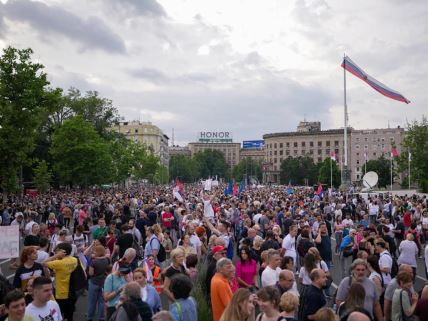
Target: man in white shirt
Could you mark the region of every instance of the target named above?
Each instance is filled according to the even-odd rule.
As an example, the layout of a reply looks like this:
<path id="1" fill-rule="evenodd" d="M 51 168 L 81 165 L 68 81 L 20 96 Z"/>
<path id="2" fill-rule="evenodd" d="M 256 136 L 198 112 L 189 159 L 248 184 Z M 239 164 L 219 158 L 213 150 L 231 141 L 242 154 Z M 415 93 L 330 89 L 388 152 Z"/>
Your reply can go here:
<path id="1" fill-rule="evenodd" d="M 292 225 L 289 230 L 289 234 L 285 237 L 282 243 L 282 248 L 283 256 L 289 256 L 293 258 L 294 262 L 296 262 L 297 253 L 296 250 L 296 243 L 297 227 L 296 225 Z"/>
<path id="2" fill-rule="evenodd" d="M 26 309 L 25 314 L 30 316 L 36 321 L 62 321 L 61 311 L 57 302 L 51 300 L 52 294 L 52 282 L 50 278 L 46 277 L 38 277 L 34 279 L 33 286 L 33 294 L 34 300 L 28 305 Z"/>
<path id="3" fill-rule="evenodd" d="M 268 265 L 264 270 L 262 273 L 261 279 L 262 283 L 262 287 L 270 286 L 274 286 L 278 281 L 279 279 L 279 275 L 281 271 L 280 267 L 281 260 L 280 255 L 278 251 L 273 249 L 269 249 L 271 250 L 268 250 L 268 255 L 267 257 Z"/>
<path id="4" fill-rule="evenodd" d="M 386 249 L 386 243 L 383 241 L 378 241 L 375 246 L 376 252 L 379 253 L 379 266 L 382 273 L 384 284 L 386 287 L 391 281 L 391 271 L 393 262 L 390 254 Z"/>
<path id="5" fill-rule="evenodd" d="M 375 202 L 370 202 L 369 207 L 369 211 L 370 223 L 374 224 L 376 223 L 376 219 L 379 211 L 379 207 L 377 203 L 377 201 L 373 201 Z"/>

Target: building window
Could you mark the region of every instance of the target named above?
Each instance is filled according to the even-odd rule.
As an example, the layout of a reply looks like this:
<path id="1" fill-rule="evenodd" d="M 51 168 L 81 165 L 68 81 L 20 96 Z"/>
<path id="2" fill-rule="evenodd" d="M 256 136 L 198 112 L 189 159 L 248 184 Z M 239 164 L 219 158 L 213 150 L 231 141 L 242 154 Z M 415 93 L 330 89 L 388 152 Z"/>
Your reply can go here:
<path id="1" fill-rule="evenodd" d="M 280 148 L 283 148 L 283 143 L 280 143 Z"/>
<path id="2" fill-rule="evenodd" d="M 321 147 L 322 145 L 322 141 L 318 141 L 318 147 Z"/>
<path id="3" fill-rule="evenodd" d="M 305 147 L 305 142 L 301 142 L 301 146 L 304 147 Z"/>
<path id="4" fill-rule="evenodd" d="M 313 155 L 313 151 L 312 148 L 309 152 L 310 155 Z"/>
<path id="5" fill-rule="evenodd" d="M 381 141 L 384 142 L 385 140 L 385 138 L 381 138 Z"/>
<path id="6" fill-rule="evenodd" d="M 359 150 L 360 146 L 359 145 L 355 145 L 356 150 Z"/>
<path id="7" fill-rule="evenodd" d="M 339 153 L 339 149 L 335 149 L 335 154 L 337 155 Z"/>
<path id="8" fill-rule="evenodd" d="M 360 140 L 359 136 L 358 138 L 357 136 L 356 141 L 359 142 Z"/>
<path id="9" fill-rule="evenodd" d="M 373 156 L 376 156 L 376 152 L 375 153 L 374 151 Z"/>
<path id="10" fill-rule="evenodd" d="M 277 153 L 277 150 L 274 150 L 274 154 L 276 157 Z"/>
<path id="11" fill-rule="evenodd" d="M 272 151 L 270 151 L 269 155 L 272 156 Z"/>
<path id="12" fill-rule="evenodd" d="M 296 142 L 293 143 L 294 147 L 298 147 L 298 143 Z"/>
<path id="13" fill-rule="evenodd" d="M 356 156 L 359 156 L 361 154 L 357 153 L 356 152 Z"/>
<path id="14" fill-rule="evenodd" d="M 306 153 L 305 149 L 304 151 L 303 149 L 301 152 L 302 155 L 305 155 Z"/>
<path id="15" fill-rule="evenodd" d="M 356 162 L 358 165 L 360 163 L 358 159 L 357 158 Z"/>
<path id="16" fill-rule="evenodd" d="M 326 155 L 330 155 L 330 149 L 326 149 L 326 151 L 325 149 Z"/>
<path id="17" fill-rule="evenodd" d="M 368 145 L 365 145 L 364 148 L 366 150 L 368 150 Z"/>
<path id="18" fill-rule="evenodd" d="M 281 164 L 283 160 L 283 159 L 282 156 L 279 160 Z"/>
<path id="19" fill-rule="evenodd" d="M 364 139 L 366 143 L 368 140 L 368 138 L 366 137 Z"/>
<path id="20" fill-rule="evenodd" d="M 375 143 L 372 147 L 373 150 L 377 150 L 377 146 Z"/>
<path id="21" fill-rule="evenodd" d="M 297 155 L 298 151 L 296 150 L 294 150 L 294 155 Z"/>
<path id="22" fill-rule="evenodd" d="M 138 129 L 135 129 L 134 132 L 137 133 L 138 133 Z"/>
<path id="23" fill-rule="evenodd" d="M 290 143 L 288 141 L 286 144 L 286 147 L 290 147 Z"/>
<path id="24" fill-rule="evenodd" d="M 360 178 L 360 175 L 358 173 L 356 176 L 357 180 L 361 179 Z"/>
<path id="25" fill-rule="evenodd" d="M 336 147 L 340 146 L 339 145 L 339 141 L 334 141 L 335 148 Z"/>
<path id="26" fill-rule="evenodd" d="M 356 169 L 359 173 L 360 169 L 359 166 L 358 168 L 357 166 Z"/>
<path id="27" fill-rule="evenodd" d="M 326 146 L 329 147 L 330 145 L 330 141 L 326 141 Z"/>
<path id="28" fill-rule="evenodd" d="M 313 147 L 314 145 L 312 140 L 310 143 L 310 147 Z"/>
<path id="29" fill-rule="evenodd" d="M 278 161 L 278 159 L 276 158 L 274 158 L 274 163 L 277 163 Z"/>
<path id="30" fill-rule="evenodd" d="M 279 155 L 283 155 L 283 150 L 280 150 Z"/>
<path id="31" fill-rule="evenodd" d="M 289 150 L 286 150 L 286 156 L 289 156 L 290 154 Z"/>
<path id="32" fill-rule="evenodd" d="M 318 155 L 321 155 L 322 154 L 322 150 L 320 149 L 318 149 Z"/>

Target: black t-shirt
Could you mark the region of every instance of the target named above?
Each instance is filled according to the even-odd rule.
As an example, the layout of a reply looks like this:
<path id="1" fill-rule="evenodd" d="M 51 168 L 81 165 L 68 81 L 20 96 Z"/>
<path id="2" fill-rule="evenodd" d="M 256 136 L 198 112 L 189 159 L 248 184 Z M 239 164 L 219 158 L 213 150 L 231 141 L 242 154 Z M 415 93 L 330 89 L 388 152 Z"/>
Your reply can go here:
<path id="1" fill-rule="evenodd" d="M 172 266 L 171 266 L 167 268 L 165 272 L 165 277 L 168 277 L 170 280 L 174 275 L 179 274 L 185 274 L 185 270 L 183 266 L 180 266 L 178 270 Z"/>
<path id="2" fill-rule="evenodd" d="M 128 233 L 124 233 L 126 234 L 122 234 L 117 240 L 117 244 L 119 247 L 119 257 L 122 258 L 124 253 L 126 250 L 127 249 L 132 247 L 134 239 L 132 234 Z"/>
<path id="3" fill-rule="evenodd" d="M 39 236 L 31 235 L 27 235 L 24 240 L 24 246 L 40 246 L 40 238 Z"/>
<path id="4" fill-rule="evenodd" d="M 404 238 L 405 227 L 403 223 L 403 222 L 399 221 L 401 222 L 398 222 L 395 228 L 395 230 L 399 230 L 402 232 L 396 233 L 395 234 L 396 239 L 401 240 L 405 239 Z"/>
<path id="5" fill-rule="evenodd" d="M 278 242 L 275 240 L 269 239 L 265 241 L 264 241 L 262 245 L 261 244 L 261 249 L 260 249 L 262 252 L 269 249 L 274 249 L 276 250 L 280 248 L 280 246 Z"/>
<path id="6" fill-rule="evenodd" d="M 321 243 L 317 244 L 316 245 L 321 257 L 325 262 L 329 262 L 332 261 L 331 241 L 330 237 L 327 235 L 322 235 L 321 238 Z"/>
<path id="7" fill-rule="evenodd" d="M 312 285 L 311 285 L 307 291 L 303 296 L 302 301 L 302 318 L 299 318 L 299 320 L 304 321 L 309 321 L 308 316 L 314 314 L 320 309 L 326 305 L 326 300 L 324 294 L 322 290 Z"/>

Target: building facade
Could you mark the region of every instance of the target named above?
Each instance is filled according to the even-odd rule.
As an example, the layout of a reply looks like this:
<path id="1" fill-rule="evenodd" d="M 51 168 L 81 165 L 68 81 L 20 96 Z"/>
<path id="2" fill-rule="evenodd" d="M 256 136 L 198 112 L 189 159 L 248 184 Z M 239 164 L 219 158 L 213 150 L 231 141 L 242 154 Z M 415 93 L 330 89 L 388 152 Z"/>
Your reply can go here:
<path id="1" fill-rule="evenodd" d="M 298 127 L 298 131 L 294 132 L 289 132 L 266 134 L 262 137 L 265 141 L 265 156 L 263 165 L 265 182 L 279 183 L 280 171 L 280 166 L 282 161 L 289 157 L 307 156 L 313 159 L 314 163 L 322 162 L 334 152 L 338 160 L 343 159 L 344 143 L 344 129 L 321 130 L 320 122 L 301 122 Z M 350 153 L 350 144 L 348 144 L 348 164 Z M 348 143 L 350 140 L 350 131 L 348 131 Z"/>
<path id="2" fill-rule="evenodd" d="M 241 161 L 246 158 L 250 158 L 254 160 L 259 162 L 263 162 L 264 160 L 265 155 L 264 148 L 250 148 L 252 149 L 246 148 L 241 148 L 240 151 L 240 161 Z"/>
<path id="3" fill-rule="evenodd" d="M 192 157 L 197 153 L 208 149 L 213 150 L 217 150 L 223 153 L 225 158 L 226 162 L 230 168 L 238 164 L 240 155 L 240 151 L 241 143 L 213 143 L 205 142 L 207 143 L 199 142 L 188 143 L 188 146 Z"/>
<path id="4" fill-rule="evenodd" d="M 183 147 L 179 146 L 170 146 L 169 149 L 169 154 L 170 158 L 173 156 L 182 155 L 188 158 L 192 157 L 191 156 L 191 152 L 190 149 L 186 146 Z"/>
<path id="5" fill-rule="evenodd" d="M 312 158 L 315 163 L 321 162 L 326 158 L 331 156 L 333 152 L 336 156 L 339 166 L 342 167 L 344 160 L 344 129 L 321 130 L 321 126 L 320 122 L 300 122 L 296 132 L 290 132 L 266 134 L 263 137 L 265 141 L 263 168 L 265 182 L 279 183 L 280 166 L 282 161 L 289 157 L 308 156 Z M 377 159 L 383 154 L 388 158 L 390 157 L 391 146 L 394 146 L 400 155 L 401 151 L 401 146 L 405 133 L 403 128 L 398 127 L 396 128 L 378 129 L 356 130 L 352 128 L 348 128 L 348 168 L 351 172 L 351 180 L 356 183 L 362 179 L 365 161 Z"/>
<path id="6" fill-rule="evenodd" d="M 398 127 L 396 128 L 376 129 L 354 130 L 351 133 L 351 163 L 350 165 L 352 182 L 361 180 L 364 173 L 364 166 L 366 161 L 375 160 L 384 155 L 388 160 L 390 157 L 391 148 L 393 145 L 400 155 L 401 153 L 401 145 L 404 138 L 405 132 L 403 128 Z"/>
<path id="7" fill-rule="evenodd" d="M 125 121 L 119 123 L 112 128 L 119 133 L 124 134 L 127 138 L 139 143 L 146 145 L 149 150 L 155 155 L 159 157 L 161 164 L 168 167 L 169 163 L 169 152 L 168 143 L 169 137 L 163 133 L 161 129 L 155 125 L 150 122 L 143 122 L 137 121 L 125 122 Z"/>

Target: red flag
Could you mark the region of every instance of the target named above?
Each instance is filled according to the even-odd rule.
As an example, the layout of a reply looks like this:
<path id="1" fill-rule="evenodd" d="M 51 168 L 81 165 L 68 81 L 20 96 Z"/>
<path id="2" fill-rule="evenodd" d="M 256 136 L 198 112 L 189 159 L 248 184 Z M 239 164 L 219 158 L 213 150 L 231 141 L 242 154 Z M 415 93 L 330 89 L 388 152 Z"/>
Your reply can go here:
<path id="1" fill-rule="evenodd" d="M 322 190 L 322 185 L 320 182 L 319 185 L 317 189 L 316 194 L 319 195 L 321 194 L 323 189 Z"/>
<path id="2" fill-rule="evenodd" d="M 176 187 L 179 189 L 181 189 L 181 183 L 179 179 L 177 177 L 176 183 Z"/>
<path id="3" fill-rule="evenodd" d="M 396 149 L 395 148 L 391 148 L 391 157 L 398 157 L 399 155 Z"/>
<path id="4" fill-rule="evenodd" d="M 238 190 L 236 182 L 235 182 L 233 186 L 233 195 L 236 196 L 238 195 Z"/>

